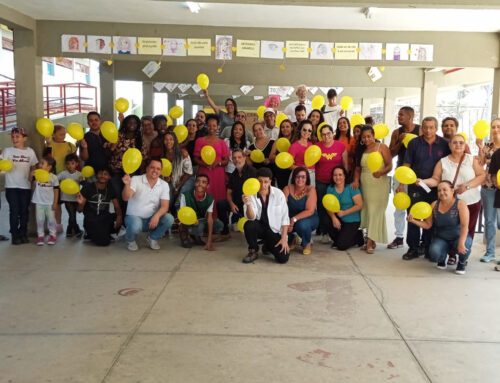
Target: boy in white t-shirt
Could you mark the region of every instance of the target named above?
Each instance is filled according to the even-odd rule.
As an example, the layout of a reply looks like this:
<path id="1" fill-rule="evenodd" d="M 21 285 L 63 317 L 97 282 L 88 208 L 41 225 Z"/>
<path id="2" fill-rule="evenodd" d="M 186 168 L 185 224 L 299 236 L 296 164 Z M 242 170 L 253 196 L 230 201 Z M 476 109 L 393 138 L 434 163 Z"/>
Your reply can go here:
<path id="1" fill-rule="evenodd" d="M 12 147 L 5 148 L 1 154 L 1 158 L 11 160 L 13 165 L 11 170 L 5 174 L 5 192 L 9 207 L 10 232 L 12 237 L 12 244 L 17 245 L 29 242 L 27 235 L 27 229 L 29 214 L 29 207 L 31 196 L 31 192 L 30 171 L 34 170 L 35 166 L 38 162 L 35 152 L 31 148 L 24 146 L 28 136 L 24 129 L 18 127 L 11 130 Z"/>
<path id="2" fill-rule="evenodd" d="M 66 237 L 72 237 L 73 235 L 80 239 L 83 233 L 76 220 L 76 216 L 78 205 L 76 194 L 68 194 L 61 191 L 60 194 L 60 200 L 62 204 L 63 202 L 68 213 L 68 223 L 66 233 Z M 80 184 L 82 179 L 81 172 L 76 169 L 79 162 L 78 156 L 74 153 L 70 153 L 65 158 L 65 170 L 61 171 L 57 176 L 59 181 L 60 182 L 66 179 L 71 179 Z M 57 220 L 57 213 L 56 215 L 56 222 Z"/>
<path id="3" fill-rule="evenodd" d="M 39 168 L 45 170 L 50 173 L 50 178 L 48 182 L 40 182 L 35 179 L 35 187 L 32 200 L 36 207 L 37 232 L 38 238 L 36 244 L 42 247 L 45 243 L 45 229 L 44 227 L 46 220 L 49 231 L 49 236 L 47 244 L 52 245 L 56 243 L 57 228 L 56 223 L 55 213 L 58 204 L 59 186 L 59 182 L 55 173 L 56 161 L 51 157 L 46 156 L 40 161 Z"/>
<path id="4" fill-rule="evenodd" d="M 329 125 L 336 130 L 337 128 L 337 124 L 339 119 L 344 113 L 340 105 L 336 104 L 337 93 L 336 90 L 332 88 L 327 92 L 328 104 L 323 107 L 322 110 L 325 122 Z"/>

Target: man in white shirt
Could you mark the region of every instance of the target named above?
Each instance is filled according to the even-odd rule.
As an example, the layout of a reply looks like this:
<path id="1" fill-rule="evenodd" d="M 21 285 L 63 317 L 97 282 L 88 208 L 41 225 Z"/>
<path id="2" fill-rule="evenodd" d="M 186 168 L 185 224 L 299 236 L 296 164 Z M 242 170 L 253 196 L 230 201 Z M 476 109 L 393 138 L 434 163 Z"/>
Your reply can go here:
<path id="1" fill-rule="evenodd" d="M 147 241 L 151 249 L 156 250 L 160 249 L 158 241 L 164 234 L 173 225 L 174 219 L 172 215 L 168 213 L 169 205 L 169 187 L 167 183 L 159 178 L 162 168 L 162 162 L 158 159 L 148 159 L 146 162 L 146 174 L 138 176 L 131 177 L 127 173 L 123 178 L 124 188 L 122 194 L 123 201 L 128 201 L 127 214 L 125 217 L 126 231 L 125 238 L 128 244 L 128 249 L 135 252 L 138 248 L 135 238 L 136 234 L 148 231 L 149 235 Z"/>
<path id="2" fill-rule="evenodd" d="M 328 90 L 327 95 L 328 100 L 328 104 L 324 106 L 323 110 L 322 110 L 325 122 L 329 125 L 336 129 L 339 118 L 344 114 L 344 112 L 341 107 L 341 106 L 336 103 L 337 95 L 336 90 L 332 88 Z"/>
<path id="3" fill-rule="evenodd" d="M 266 108 L 264 112 L 264 121 L 265 125 L 264 128 L 264 132 L 267 137 L 272 140 L 277 140 L 279 135 L 279 128 L 275 126 L 277 125 L 275 123 L 276 117 L 275 112 L 273 108 Z"/>
<path id="4" fill-rule="evenodd" d="M 310 101 L 306 99 L 307 93 L 307 89 L 306 85 L 302 84 L 303 85 L 299 85 L 296 91 L 296 94 L 298 98 L 298 101 L 290 103 L 285 109 L 284 112 L 292 122 L 296 122 L 295 109 L 297 105 L 304 105 L 306 109 L 306 116 L 308 116 L 312 110 L 312 106 Z"/>
<path id="5" fill-rule="evenodd" d="M 270 169 L 263 167 L 258 170 L 257 177 L 260 183 L 260 190 L 253 196 L 243 195 L 244 211 L 245 216 L 248 219 L 244 226 L 244 232 L 246 240 L 248 244 L 248 254 L 242 259 L 243 263 L 251 263 L 258 258 L 258 239 L 263 239 L 264 243 L 262 251 L 265 255 L 268 251 L 274 255 L 276 262 L 283 264 L 289 261 L 289 248 L 287 240 L 288 227 L 290 223 L 287 203 L 283 192 L 279 189 L 271 186 L 271 183 L 273 175 Z"/>

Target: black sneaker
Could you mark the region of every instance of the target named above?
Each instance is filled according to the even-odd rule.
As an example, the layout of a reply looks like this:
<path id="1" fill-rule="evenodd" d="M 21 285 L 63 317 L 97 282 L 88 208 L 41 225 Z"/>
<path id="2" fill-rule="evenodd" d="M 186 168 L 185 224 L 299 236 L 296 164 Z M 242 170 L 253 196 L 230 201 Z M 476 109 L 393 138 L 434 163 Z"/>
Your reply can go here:
<path id="1" fill-rule="evenodd" d="M 75 233 L 75 237 L 77 238 L 81 238 L 83 234 L 83 231 L 80 229 L 78 229 Z"/>
<path id="2" fill-rule="evenodd" d="M 447 268 L 447 264 L 449 255 L 447 254 L 445 259 L 442 260 L 438 262 L 436 267 L 439 269 L 444 270 Z"/>
<path id="3" fill-rule="evenodd" d="M 22 244 L 26 244 L 29 243 L 29 239 L 28 239 L 27 235 L 22 235 L 20 238 Z"/>
<path id="4" fill-rule="evenodd" d="M 466 273 L 466 263 L 462 263 L 458 262 L 457 265 L 457 267 L 455 271 L 456 274 L 463 275 Z"/>
<path id="5" fill-rule="evenodd" d="M 262 251 L 263 255 L 269 255 L 271 252 L 268 248 L 263 245 L 262 247 Z"/>
<path id="6" fill-rule="evenodd" d="M 258 253 L 257 251 L 253 249 L 249 249 L 248 253 L 242 260 L 243 263 L 251 263 L 255 261 L 258 257 Z"/>
<path id="7" fill-rule="evenodd" d="M 22 244 L 22 241 L 20 237 L 13 237 L 11 242 L 13 246 L 14 245 L 18 245 Z"/>
<path id="8" fill-rule="evenodd" d="M 87 234 L 86 230 L 83 236 L 84 241 L 86 242 L 91 241 L 91 239 L 88 233 Z"/>
<path id="9" fill-rule="evenodd" d="M 69 228 L 68 228 L 66 232 L 66 237 L 69 238 L 73 237 L 73 230 Z"/>
<path id="10" fill-rule="evenodd" d="M 396 237 L 392 242 L 387 245 L 387 248 L 390 249 L 396 249 L 404 246 L 404 239 L 401 237 Z"/>
<path id="11" fill-rule="evenodd" d="M 402 257 L 403 260 L 412 260 L 419 257 L 420 255 L 417 250 L 418 249 L 412 249 L 410 248 Z"/>

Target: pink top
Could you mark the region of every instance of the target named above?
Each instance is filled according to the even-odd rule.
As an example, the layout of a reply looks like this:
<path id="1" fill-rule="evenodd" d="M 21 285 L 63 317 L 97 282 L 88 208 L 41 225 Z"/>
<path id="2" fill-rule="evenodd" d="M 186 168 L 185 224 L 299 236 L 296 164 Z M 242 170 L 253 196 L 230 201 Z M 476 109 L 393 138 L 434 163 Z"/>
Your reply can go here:
<path id="1" fill-rule="evenodd" d="M 212 146 L 215 150 L 216 156 L 214 163 L 218 163 L 218 162 L 222 161 L 222 157 L 229 157 L 230 153 L 227 145 L 225 141 L 220 138 L 216 143 L 210 144 L 206 142 L 205 137 L 200 137 L 195 141 L 194 155 L 201 157 L 201 149 L 206 145 Z"/>
<path id="2" fill-rule="evenodd" d="M 307 143 L 307 147 L 305 147 L 298 141 L 297 141 L 292 144 L 291 145 L 288 151 L 294 158 L 294 165 L 298 167 L 306 167 L 305 164 L 304 158 L 305 152 L 308 147 L 312 145 L 311 141 Z M 315 168 L 314 164 L 313 166 L 308 167 L 309 169 L 313 169 Z"/>
<path id="3" fill-rule="evenodd" d="M 330 183 L 332 179 L 332 172 L 334 167 L 341 165 L 343 165 L 342 159 L 342 155 L 346 149 L 344 144 L 342 142 L 335 140 L 333 144 L 329 148 L 325 147 L 324 142 L 322 141 L 315 144 L 321 148 L 322 154 L 320 160 L 316 163 L 315 172 L 316 180 L 323 183 Z"/>

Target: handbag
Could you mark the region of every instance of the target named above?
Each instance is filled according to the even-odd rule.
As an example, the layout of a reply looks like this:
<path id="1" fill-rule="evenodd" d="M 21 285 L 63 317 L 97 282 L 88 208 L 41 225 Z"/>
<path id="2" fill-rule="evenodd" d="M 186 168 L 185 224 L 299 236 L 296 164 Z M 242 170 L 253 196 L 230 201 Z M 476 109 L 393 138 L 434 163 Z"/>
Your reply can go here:
<path id="1" fill-rule="evenodd" d="M 461 158 L 457 167 L 457 168 L 452 184 L 453 188 L 455 188 L 455 184 L 457 180 L 460 168 L 463 161 L 465 157 L 465 153 L 464 153 Z M 457 194 L 455 190 L 454 193 L 455 198 Z"/>

